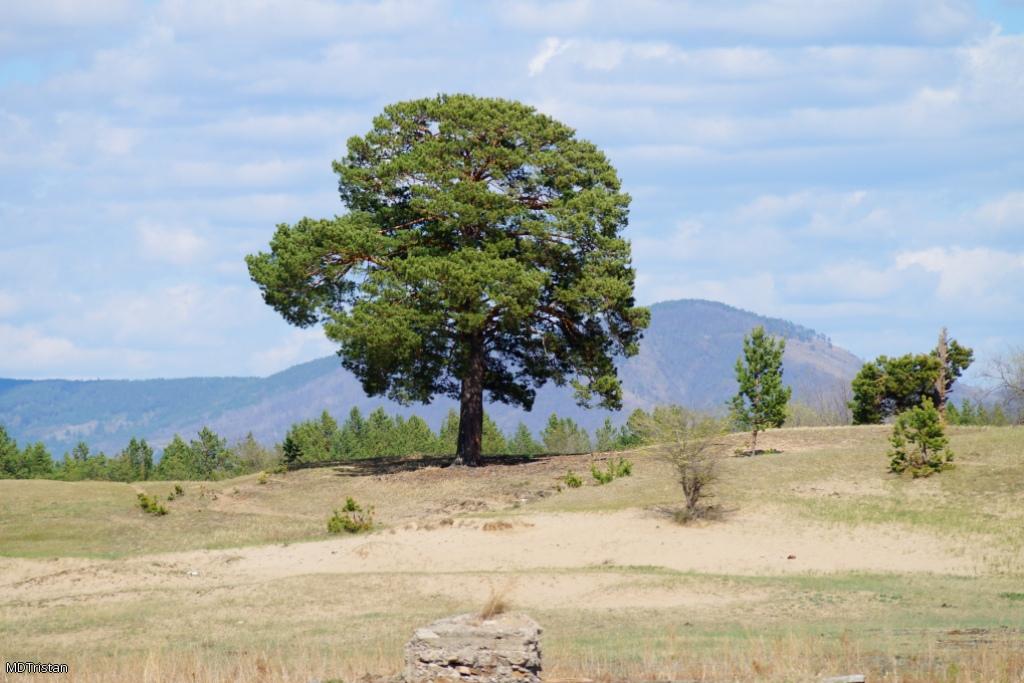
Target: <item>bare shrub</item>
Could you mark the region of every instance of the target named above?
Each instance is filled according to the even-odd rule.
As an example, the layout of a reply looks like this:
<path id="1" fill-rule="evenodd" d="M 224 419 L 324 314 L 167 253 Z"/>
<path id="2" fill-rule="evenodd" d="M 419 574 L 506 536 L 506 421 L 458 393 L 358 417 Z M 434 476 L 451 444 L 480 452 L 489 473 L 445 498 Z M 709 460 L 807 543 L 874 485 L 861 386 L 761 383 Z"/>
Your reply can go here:
<path id="1" fill-rule="evenodd" d="M 996 391 L 1001 395 L 1003 399 L 1018 411 L 1017 422 L 1024 423 L 1024 347 L 1015 347 L 1008 350 L 994 357 L 990 362 L 984 374 L 989 379 L 994 381 Z"/>
<path id="2" fill-rule="evenodd" d="M 645 436 L 658 445 L 655 450 L 661 458 L 673 466 L 683 492 L 683 507 L 670 512 L 678 523 L 685 523 L 705 516 L 712 508 L 705 503 L 712 495 L 709 490 L 718 477 L 718 461 L 727 445 L 724 438 L 728 430 L 727 422 L 721 418 L 694 411 L 678 406 L 655 409 L 642 426 Z"/>
<path id="3" fill-rule="evenodd" d="M 820 386 L 808 392 L 802 392 L 799 398 L 791 402 L 787 408 L 787 415 L 785 426 L 792 427 L 844 426 L 852 423 L 852 412 L 849 405 L 853 397 L 850 383 L 837 378 L 834 382 Z"/>

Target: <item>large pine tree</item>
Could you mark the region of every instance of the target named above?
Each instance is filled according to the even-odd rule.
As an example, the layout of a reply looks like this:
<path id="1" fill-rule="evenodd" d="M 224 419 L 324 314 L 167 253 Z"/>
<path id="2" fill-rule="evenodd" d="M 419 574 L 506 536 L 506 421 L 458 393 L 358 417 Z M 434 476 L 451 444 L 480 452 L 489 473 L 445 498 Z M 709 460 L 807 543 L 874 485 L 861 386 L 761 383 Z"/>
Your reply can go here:
<path id="1" fill-rule="evenodd" d="M 634 303 L 630 245 L 620 234 L 627 223 L 629 196 L 622 192 L 616 171 L 595 145 L 576 137 L 574 130 L 518 102 L 461 95 L 444 95 L 387 106 L 366 135 L 348 140 L 348 154 L 334 165 L 347 215 L 279 225 L 268 252 L 247 257 L 248 266 L 266 301 L 294 325 L 307 326 L 323 323 L 328 337 L 339 343 L 342 364 L 359 377 L 366 392 L 404 402 L 428 402 L 437 394 L 460 399 L 457 462 L 480 463 L 484 397 L 530 409 L 537 389 L 548 381 L 574 386 L 579 403 L 619 408 L 622 390 L 613 361 L 616 354 L 633 355 L 650 314 Z"/>

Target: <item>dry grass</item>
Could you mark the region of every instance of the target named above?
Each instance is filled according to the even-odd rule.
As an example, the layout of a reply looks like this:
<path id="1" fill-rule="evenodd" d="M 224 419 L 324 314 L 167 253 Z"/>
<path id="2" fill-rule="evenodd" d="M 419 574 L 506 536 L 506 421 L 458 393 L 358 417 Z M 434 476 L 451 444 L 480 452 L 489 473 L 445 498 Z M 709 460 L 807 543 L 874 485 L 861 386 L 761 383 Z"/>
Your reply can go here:
<path id="1" fill-rule="evenodd" d="M 509 609 L 508 597 L 511 587 L 511 583 L 506 583 L 503 587 L 497 589 L 492 586 L 487 600 L 477 615 L 483 620 L 487 620 L 504 613 Z"/>
<path id="2" fill-rule="evenodd" d="M 695 653 L 690 652 L 685 638 L 677 637 L 677 651 L 669 658 L 642 647 L 628 661 L 592 652 L 570 661 L 546 655 L 545 679 L 551 683 L 567 682 L 620 683 L 644 681 L 686 681 L 713 683 L 756 681 L 760 683 L 816 683 L 826 676 L 861 673 L 874 683 L 1018 683 L 1024 679 L 1024 652 L 1018 639 L 997 636 L 980 643 L 921 643 L 921 649 L 913 657 L 884 650 L 865 650 L 854 640 L 840 636 L 835 639 L 810 636 L 785 636 L 777 637 L 752 637 L 742 645 Z M 400 666 L 392 653 L 373 647 L 357 651 L 345 648 L 310 648 L 299 645 L 284 651 L 275 650 L 220 652 L 191 648 L 171 648 L 140 654 L 77 655 L 61 660 L 70 666 L 70 675 L 58 678 L 79 683 L 130 681 L 134 683 L 308 683 L 312 680 L 388 682 Z M 2 681 L 54 680 L 54 676 L 0 675 Z"/>
<path id="3" fill-rule="evenodd" d="M 923 567 L 901 573 L 697 572 L 599 562 L 513 571 L 499 562 L 487 570 L 451 571 L 444 566 L 369 573 L 298 570 L 284 577 L 190 578 L 166 552 L 328 539 L 323 519 L 348 495 L 375 506 L 383 530 L 352 542 L 386 555 L 391 530 L 408 530 L 429 540 L 472 523 L 485 541 L 507 543 L 510 558 L 532 552 L 521 544 L 533 514 L 558 513 L 577 519 L 622 510 L 678 505 L 679 495 L 671 468 L 643 452 L 634 452 L 634 475 L 603 486 L 556 490 L 567 468 L 586 470 L 589 456 L 560 458 L 515 466 L 451 471 L 431 467 L 414 471 L 356 476 L 334 468 L 275 475 L 261 485 L 256 475 L 213 484 L 184 483 L 185 497 L 167 503 L 167 517 L 146 517 L 135 505 L 136 489 L 165 498 L 174 483 L 122 484 L 0 481 L 0 556 L 33 558 L 25 581 L 10 578 L 21 561 L 0 558 L 0 658 L 69 663 L 72 681 L 268 681 L 353 680 L 365 673 L 388 674 L 401 669 L 401 647 L 414 628 L 437 618 L 503 602 L 526 610 L 542 623 L 548 679 L 744 681 L 816 681 L 826 674 L 867 673 L 871 681 L 966 683 L 1024 681 L 1024 607 L 1018 598 L 1024 578 L 1020 552 L 1024 544 L 1024 428 L 959 428 L 951 431 L 958 468 L 921 482 L 885 474 L 886 428 L 803 428 L 769 432 L 762 440 L 781 454 L 724 459 L 715 494 L 726 515 L 696 530 L 704 535 L 732 528 L 734 515 L 755 512 L 796 530 L 816 524 L 838 539 L 895 528 L 913 532 L 907 538 L 941 540 L 977 564 L 969 576 L 944 575 Z M 56 558 L 124 558 L 105 562 Z M 0 676 L 0 680 L 35 680 L 30 676 Z M 215 556 L 231 567 L 231 552 Z"/>

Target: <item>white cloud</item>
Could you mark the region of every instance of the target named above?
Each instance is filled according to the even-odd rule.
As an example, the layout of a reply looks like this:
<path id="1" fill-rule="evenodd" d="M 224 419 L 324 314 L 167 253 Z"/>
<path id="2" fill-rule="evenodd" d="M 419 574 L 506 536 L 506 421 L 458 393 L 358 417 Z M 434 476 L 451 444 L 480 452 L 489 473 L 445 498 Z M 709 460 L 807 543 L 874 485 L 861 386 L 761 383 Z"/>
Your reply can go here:
<path id="1" fill-rule="evenodd" d="M 112 126 L 100 126 L 96 132 L 96 147 L 102 153 L 112 156 L 126 156 L 131 154 L 140 140 L 141 136 L 139 131 L 127 128 Z"/>
<path id="2" fill-rule="evenodd" d="M 208 0 L 198 3 L 187 0 L 164 0 L 156 14 L 157 18 L 183 35 L 192 36 L 214 35 L 219 37 L 227 35 L 246 35 L 272 42 L 349 35 L 379 34 L 419 28 L 442 16 L 443 4 L 434 0 L 385 0 L 374 2 L 362 0 L 340 3 L 323 0 L 263 0 L 242 4 L 228 0 Z"/>
<path id="3" fill-rule="evenodd" d="M 985 203 L 976 210 L 973 215 L 974 220 L 965 225 L 965 229 L 984 228 L 991 228 L 998 231 L 1019 229 L 1024 228 L 1024 191 L 1014 191 Z"/>
<path id="4" fill-rule="evenodd" d="M 1004 35 L 998 32 L 993 32 L 985 38 L 959 50 L 962 66 L 958 88 L 964 100 L 985 120 L 994 120 L 1017 125 L 1024 114 L 1024 34 Z"/>
<path id="5" fill-rule="evenodd" d="M 72 342 L 73 372 L 123 374 L 115 353 L 153 353 L 136 374 L 265 373 L 330 350 L 290 329 L 260 300 L 239 257 L 265 247 L 276 223 L 342 212 L 329 162 L 343 153 L 346 136 L 365 132 L 386 102 L 462 90 L 523 100 L 564 121 L 608 153 L 633 197 L 630 232 L 643 301 L 684 295 L 719 298 L 750 309 L 807 315 L 806 324 L 824 321 L 823 331 L 867 325 L 889 330 L 937 313 L 1020 337 L 1022 323 L 972 302 L 1022 284 L 1011 255 L 1024 252 L 1020 149 L 1024 146 L 1024 38 L 993 32 L 960 0 L 840 0 L 831 3 L 577 0 L 456 5 L 448 0 L 357 2 L 258 0 L 243 6 L 228 0 L 76 3 L 57 0 L 49 4 L 9 3 L 0 8 L 0 33 L 13 33 L 29 65 L 0 86 L 0 262 L 8 274 L 0 310 L 46 340 Z"/>
<path id="6" fill-rule="evenodd" d="M 592 12 L 592 0 L 554 0 L 543 3 L 499 0 L 495 3 L 499 16 L 517 28 L 537 31 L 547 27 L 558 26 L 576 28 L 587 20 Z"/>
<path id="7" fill-rule="evenodd" d="M 563 41 L 556 37 L 549 37 L 545 39 L 537 53 L 532 57 L 528 65 L 528 72 L 530 76 L 536 76 L 543 72 L 549 62 L 555 57 L 563 52 L 571 45 L 571 41 Z"/>
<path id="8" fill-rule="evenodd" d="M 8 316 L 18 311 L 20 307 L 20 301 L 13 293 L 4 290 L 0 290 L 0 316 Z"/>
<path id="9" fill-rule="evenodd" d="M 35 326 L 17 326 L 0 323 L 0 376 L 23 379 L 92 379 L 98 376 L 115 377 L 133 376 L 140 371 L 152 370 L 155 356 L 151 351 L 109 345 L 97 348 L 83 346 L 65 336 L 56 335 L 42 330 Z"/>
<path id="10" fill-rule="evenodd" d="M 883 236 L 890 236 L 906 229 L 906 224 L 894 218 L 893 211 L 903 211 L 903 206 L 892 197 L 865 190 L 838 192 L 827 190 L 802 190 L 786 194 L 765 194 L 737 208 L 734 221 L 741 224 L 785 226 L 810 236 L 838 238 L 851 242 L 874 240 Z"/>
<path id="11" fill-rule="evenodd" d="M 700 257 L 706 252 L 702 249 L 705 226 L 699 221 L 691 219 L 679 221 L 673 231 L 667 235 L 661 236 L 654 236 L 642 235 L 633 240 L 632 245 L 633 254 L 637 257 L 654 260 L 671 259 L 681 261 Z"/>
<path id="12" fill-rule="evenodd" d="M 187 265 L 197 259 L 203 252 L 208 243 L 190 228 L 165 226 L 148 221 L 142 221 L 137 228 L 137 234 L 143 254 L 148 258 L 177 265 Z"/>
<path id="13" fill-rule="evenodd" d="M 1008 252 L 987 248 L 934 247 L 924 250 L 902 252 L 895 257 L 896 268 L 908 270 L 917 267 L 938 276 L 937 295 L 946 300 L 958 300 L 974 306 L 992 305 L 1008 299 L 1016 299 L 1020 291 L 1024 291 L 1024 252 Z"/>
<path id="14" fill-rule="evenodd" d="M 75 0 L 34 0 L 30 2 L 0 2 L 0 53 L 9 53 L 20 59 L 50 49 L 67 50 L 70 44 L 98 44 L 114 29 L 140 17 L 144 12 L 139 3 L 128 0 L 93 0 L 86 2 Z"/>
<path id="15" fill-rule="evenodd" d="M 252 353 L 249 365 L 254 374 L 265 376 L 278 372 L 299 363 L 329 355 L 337 351 L 337 346 L 326 338 L 321 328 L 291 329 L 281 342 L 270 348 Z"/>
<path id="16" fill-rule="evenodd" d="M 126 19 L 134 15 L 135 4 L 129 0 L 91 0 L 87 3 L 76 0 L 34 0 L 30 2 L 13 2 L 0 5 L 0 22 L 10 25 L 85 25 L 107 23 Z"/>
<path id="17" fill-rule="evenodd" d="M 969 5 L 958 0 L 841 0 L 825 3 L 810 3 L 799 0 L 783 0 L 713 3 L 702 0 L 635 0 L 625 3 L 614 0 L 574 0 L 566 2 L 504 0 L 499 6 L 501 14 L 508 23 L 521 31 L 546 32 L 557 26 L 568 31 L 623 35 L 673 32 L 696 40 L 767 41 L 837 41 L 844 38 L 858 42 L 951 42 L 986 28 Z"/>
<path id="18" fill-rule="evenodd" d="M 847 303 L 881 299 L 891 294 L 904 283 L 894 268 L 878 268 L 873 264 L 863 261 L 846 261 L 824 265 L 820 268 L 788 275 L 783 278 L 787 294 L 794 300 L 823 299 L 836 303 L 843 302 Z"/>
<path id="19" fill-rule="evenodd" d="M 642 300 L 652 302 L 683 298 L 699 298 L 722 302 L 735 306 L 763 314 L 771 314 L 777 312 L 778 306 L 775 277 L 769 272 L 762 271 L 720 278 L 707 278 L 688 279 L 685 272 L 676 273 L 670 278 L 642 278 L 637 280 L 643 294 Z"/>
<path id="20" fill-rule="evenodd" d="M 368 127 L 365 117 L 347 110 L 322 110 L 318 111 L 299 111 L 294 113 L 266 114 L 246 113 L 197 125 L 199 131 L 215 139 L 233 139 L 237 138 L 265 142 L 269 140 L 280 141 L 306 141 L 321 144 L 330 140 L 343 140 L 348 136 Z"/>
<path id="21" fill-rule="evenodd" d="M 3 358 L 3 367 L 6 373 L 19 377 L 43 367 L 66 364 L 68 360 L 74 360 L 80 357 L 80 352 L 70 339 L 50 335 L 33 328 L 0 324 L 0 358 Z"/>
<path id="22" fill-rule="evenodd" d="M 325 160 L 315 160 L 293 159 L 289 160 L 273 159 L 264 161 L 241 162 L 234 164 L 217 161 L 178 161 L 173 163 L 170 169 L 170 176 L 177 183 L 185 187 L 226 187 L 239 190 L 255 187 L 281 187 L 311 174 L 320 173 L 328 177 L 330 163 Z"/>
<path id="23" fill-rule="evenodd" d="M 252 323 L 255 314 L 264 313 L 258 292 L 253 288 L 240 289 L 234 286 L 221 287 L 193 282 L 186 282 L 161 286 L 152 286 L 135 291 L 125 290 L 107 292 L 88 309 L 62 324 L 68 333 L 77 328 L 84 328 L 99 341 L 104 337 L 118 344 L 145 347 L 170 345 L 194 353 L 206 347 L 230 344 L 230 338 L 237 326 Z"/>

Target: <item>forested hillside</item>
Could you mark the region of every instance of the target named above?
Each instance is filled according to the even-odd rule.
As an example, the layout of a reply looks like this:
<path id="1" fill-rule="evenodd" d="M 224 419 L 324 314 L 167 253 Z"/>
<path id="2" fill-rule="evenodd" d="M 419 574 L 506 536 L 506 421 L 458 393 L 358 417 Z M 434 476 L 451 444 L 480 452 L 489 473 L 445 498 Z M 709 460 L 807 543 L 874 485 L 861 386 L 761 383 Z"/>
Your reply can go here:
<path id="1" fill-rule="evenodd" d="M 367 412 L 380 405 L 400 414 L 418 414 L 436 428 L 454 402 L 443 398 L 430 405 L 397 406 L 387 400 L 366 397 L 359 384 L 333 356 L 305 363 L 266 378 L 200 378 L 127 381 L 0 380 L 0 421 L 19 442 L 43 441 L 57 457 L 81 439 L 108 452 L 122 448 L 132 436 L 144 437 L 160 448 L 176 433 L 194 434 L 205 424 L 232 440 L 251 432 L 264 443 L 279 441 L 292 423 L 319 415 L 324 409 L 343 417 L 354 405 Z M 733 367 L 741 349 L 743 335 L 758 324 L 786 339 L 785 379 L 794 389 L 794 400 L 812 401 L 848 383 L 862 362 L 815 331 L 784 320 L 768 318 L 718 303 L 701 300 L 681 300 L 655 304 L 639 355 L 620 364 L 625 396 L 623 412 L 612 418 L 620 422 L 631 409 L 676 402 L 697 408 L 720 407 L 735 389 Z M 488 414 L 507 432 L 521 420 L 538 432 L 552 411 L 572 418 L 591 430 L 601 423 L 609 413 L 576 407 L 568 389 L 549 386 L 540 391 L 533 411 L 529 414 L 500 405 L 489 405 Z"/>

